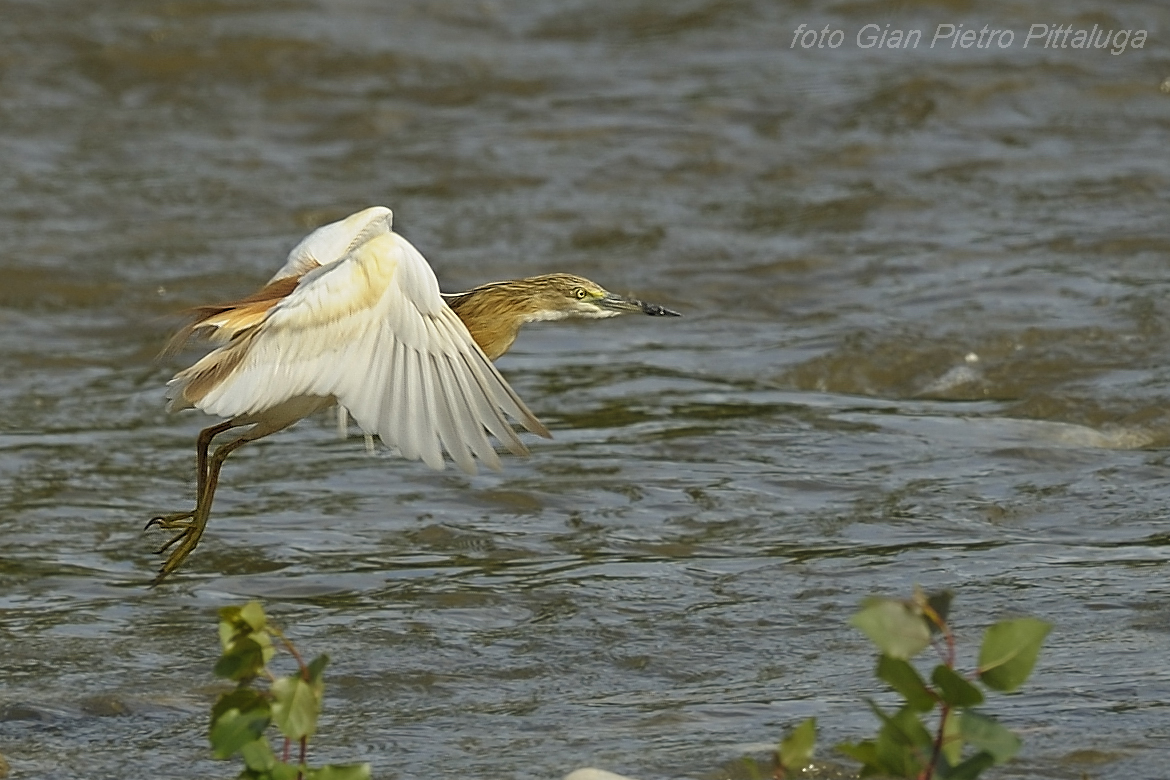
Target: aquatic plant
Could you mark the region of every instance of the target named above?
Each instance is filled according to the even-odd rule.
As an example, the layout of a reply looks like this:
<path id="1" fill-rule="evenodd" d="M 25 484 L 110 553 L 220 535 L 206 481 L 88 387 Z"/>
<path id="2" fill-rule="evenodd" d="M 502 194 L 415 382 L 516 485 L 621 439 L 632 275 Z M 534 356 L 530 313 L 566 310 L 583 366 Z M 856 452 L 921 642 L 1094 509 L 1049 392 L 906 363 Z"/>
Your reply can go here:
<path id="1" fill-rule="evenodd" d="M 861 777 L 880 776 L 926 780 L 972 780 L 989 767 L 1009 761 L 1021 748 L 1020 738 L 989 715 L 974 709 L 985 702 L 984 692 L 973 683 L 977 680 L 988 691 L 1011 692 L 1029 677 L 1051 624 L 1029 617 L 1000 621 L 985 630 L 975 671 L 966 677 L 956 670 L 956 643 L 947 620 L 952 598 L 950 590 L 928 595 L 917 589 L 909 601 L 876 596 L 866 600 L 850 622 L 875 644 L 881 653 L 874 674 L 904 700 L 892 715 L 870 700 L 866 701 L 882 725 L 874 739 L 836 745 L 837 750 L 861 762 Z M 807 719 L 782 740 L 773 759 L 772 777 L 781 780 L 810 765 L 816 738 L 816 719 Z M 909 661 L 932 644 L 942 660 L 931 670 L 929 683 Z M 921 718 L 938 709 L 934 732 L 929 731 Z"/>
<path id="2" fill-rule="evenodd" d="M 242 607 L 225 607 L 219 611 L 219 636 L 223 652 L 214 669 L 215 675 L 236 681 L 235 689 L 219 696 L 212 709 L 209 736 L 214 755 L 219 759 L 229 759 L 239 753 L 246 767 L 237 777 L 251 780 L 370 780 L 370 764 L 329 765 L 314 769 L 306 765 L 309 738 L 315 733 L 323 695 L 323 673 L 329 658 L 323 654 L 306 664 L 297 650 L 278 628 L 269 623 L 259 602 L 250 602 Z M 295 660 L 298 670 L 290 676 L 276 677 L 268 667 L 276 652 L 275 638 Z M 270 726 L 275 726 L 284 739 L 280 758 L 273 752 L 266 735 Z M 289 762 L 294 744 L 297 751 L 296 763 Z M 261 679 L 268 682 L 263 688 L 257 685 Z"/>
<path id="3" fill-rule="evenodd" d="M 866 700 L 881 724 L 875 738 L 835 746 L 838 751 L 861 762 L 861 777 L 879 776 L 925 780 L 973 780 L 987 768 L 1010 760 L 1022 746 L 1019 737 L 977 707 L 985 702 L 984 691 L 1014 692 L 1029 677 L 1051 624 L 1028 616 L 999 622 L 985 630 L 975 670 L 966 676 L 958 671 L 956 641 L 947 620 L 953 595 L 949 590 L 928 595 L 917 588 L 909 600 L 875 597 L 867 598 L 850 622 L 875 644 L 880 652 L 874 675 L 904 700 L 893 714 Z M 269 623 L 259 603 L 251 602 L 243 606 L 220 609 L 219 635 L 223 651 L 214 673 L 238 683 L 232 691 L 220 694 L 212 710 L 209 736 L 215 758 L 228 759 L 240 754 L 246 767 L 238 777 L 253 780 L 370 780 L 369 764 L 333 765 L 312 769 L 306 764 L 308 739 L 315 733 L 323 695 L 323 673 L 329 658 L 322 654 L 307 664 L 279 628 Z M 807 719 L 782 738 L 767 769 L 751 759 L 743 762 L 750 777 L 784 780 L 810 766 L 816 744 L 816 718 Z M 269 669 L 278 643 L 296 660 L 297 672 L 278 678 Z M 941 658 L 927 680 L 910 661 L 931 645 Z M 285 739 L 278 759 L 265 734 L 274 726 Z M 937 709 L 933 733 L 922 720 Z M 295 764 L 289 761 L 294 745 L 298 753 Z"/>

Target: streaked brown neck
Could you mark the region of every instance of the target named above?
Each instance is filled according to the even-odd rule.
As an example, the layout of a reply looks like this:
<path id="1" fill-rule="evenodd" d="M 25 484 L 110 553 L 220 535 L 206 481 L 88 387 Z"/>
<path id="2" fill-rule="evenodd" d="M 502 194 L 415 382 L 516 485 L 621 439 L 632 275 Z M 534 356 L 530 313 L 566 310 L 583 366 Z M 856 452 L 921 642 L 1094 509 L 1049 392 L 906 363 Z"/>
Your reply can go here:
<path id="1" fill-rule="evenodd" d="M 460 318 L 484 353 L 493 361 L 507 352 L 513 344 L 522 325 L 526 322 L 544 318 L 545 311 L 541 303 L 545 277 L 534 277 L 529 279 L 504 281 L 485 284 L 468 291 L 447 296 L 446 302 Z"/>

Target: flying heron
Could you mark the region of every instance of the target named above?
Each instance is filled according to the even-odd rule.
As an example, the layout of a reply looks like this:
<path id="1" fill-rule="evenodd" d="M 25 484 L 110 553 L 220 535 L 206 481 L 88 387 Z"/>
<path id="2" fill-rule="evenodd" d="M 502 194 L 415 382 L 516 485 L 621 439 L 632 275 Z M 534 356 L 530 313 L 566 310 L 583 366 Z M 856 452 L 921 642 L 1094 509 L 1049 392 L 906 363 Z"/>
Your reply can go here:
<path id="1" fill-rule="evenodd" d="M 158 585 L 194 551 L 206 527 L 224 459 L 241 446 L 281 430 L 320 409 L 339 403 L 366 432 L 374 433 L 408 459 L 420 459 L 433 469 L 444 469 L 443 450 L 467 474 L 476 473 L 476 459 L 496 471 L 502 464 L 486 434 L 490 433 L 513 454 L 528 453 L 508 419 L 545 438 L 551 436 L 491 363 L 511 347 L 522 325 L 529 322 L 575 318 L 606 318 L 636 311 L 653 316 L 679 316 L 674 310 L 613 294 L 579 275 L 553 274 L 486 284 L 462 293 L 442 294 L 430 265 L 412 244 L 392 230 L 392 211 L 373 206 L 313 232 L 292 250 L 283 268 L 260 290 L 238 301 L 195 308 L 194 319 L 170 340 L 174 349 L 196 335 L 216 347 L 196 363 L 176 374 L 167 384 L 168 410 L 195 408 L 226 420 L 201 430 L 196 443 L 197 499 L 193 510 L 155 516 L 146 525 L 178 532 L 156 552 L 173 548 L 152 584 Z M 207 454 L 214 437 L 237 428 L 245 430 Z"/>

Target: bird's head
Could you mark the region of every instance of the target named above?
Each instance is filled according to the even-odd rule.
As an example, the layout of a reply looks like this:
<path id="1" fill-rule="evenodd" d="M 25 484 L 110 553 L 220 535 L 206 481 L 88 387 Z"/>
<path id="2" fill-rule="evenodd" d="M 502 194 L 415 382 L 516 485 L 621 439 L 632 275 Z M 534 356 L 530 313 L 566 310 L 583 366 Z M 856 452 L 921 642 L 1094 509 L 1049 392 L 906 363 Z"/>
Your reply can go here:
<path id="1" fill-rule="evenodd" d="M 633 298 L 624 297 L 610 292 L 586 278 L 569 274 L 550 274 L 512 282 L 525 288 L 516 299 L 525 303 L 528 321 L 553 320 L 572 318 L 606 318 L 628 313 L 641 313 L 652 316 L 680 316 L 677 312 Z"/>
<path id="2" fill-rule="evenodd" d="M 445 299 L 489 358 L 495 360 L 511 347 L 521 326 L 525 323 L 573 318 L 607 318 L 626 313 L 639 312 L 653 316 L 680 316 L 677 312 L 638 300 L 613 294 L 588 279 L 570 274 L 549 274 L 523 279 L 489 283 L 462 293 L 444 294 Z"/>

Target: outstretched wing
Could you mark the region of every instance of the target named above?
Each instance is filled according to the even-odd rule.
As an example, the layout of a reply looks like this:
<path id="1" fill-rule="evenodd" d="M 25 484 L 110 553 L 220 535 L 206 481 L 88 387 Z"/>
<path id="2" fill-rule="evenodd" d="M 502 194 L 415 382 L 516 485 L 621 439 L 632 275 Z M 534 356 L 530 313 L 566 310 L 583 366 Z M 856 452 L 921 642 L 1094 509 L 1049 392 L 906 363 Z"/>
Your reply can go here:
<path id="1" fill-rule="evenodd" d="M 387 207 L 377 206 L 365 209 L 342 220 L 331 223 L 314 230 L 291 250 L 284 265 L 260 290 L 240 300 L 196 307 L 191 321 L 171 337 L 163 352 L 167 354 L 179 350 L 194 334 L 213 344 L 225 344 L 264 320 L 272 307 L 299 286 L 302 277 L 316 269 L 334 264 L 345 257 L 356 247 L 375 235 L 390 230 L 393 214 Z"/>
<path id="2" fill-rule="evenodd" d="M 283 267 L 269 280 L 269 284 L 288 277 L 299 277 L 319 267 L 328 265 L 338 261 L 363 242 L 368 231 L 379 229 L 383 222 L 388 229 L 392 226 L 392 211 L 384 206 L 374 206 L 355 213 L 344 219 L 319 227 L 299 242 L 290 252 Z"/>
<path id="3" fill-rule="evenodd" d="M 485 434 L 485 428 L 517 455 L 528 452 L 505 417 L 510 415 L 530 431 L 546 436 L 550 434 L 513 391 L 477 345 L 457 315 L 443 302 L 434 273 L 419 252 L 382 220 L 382 226 L 338 262 L 315 269 L 302 277 L 294 290 L 268 310 L 260 323 L 239 332 L 227 343 L 167 383 L 173 407 L 191 405 L 219 416 L 261 415 L 280 404 L 301 397 L 335 397 L 366 431 L 375 432 L 409 459 L 423 459 L 431 468 L 443 469 L 442 449 L 467 473 L 475 473 L 474 455 L 494 470 L 501 464 Z"/>

